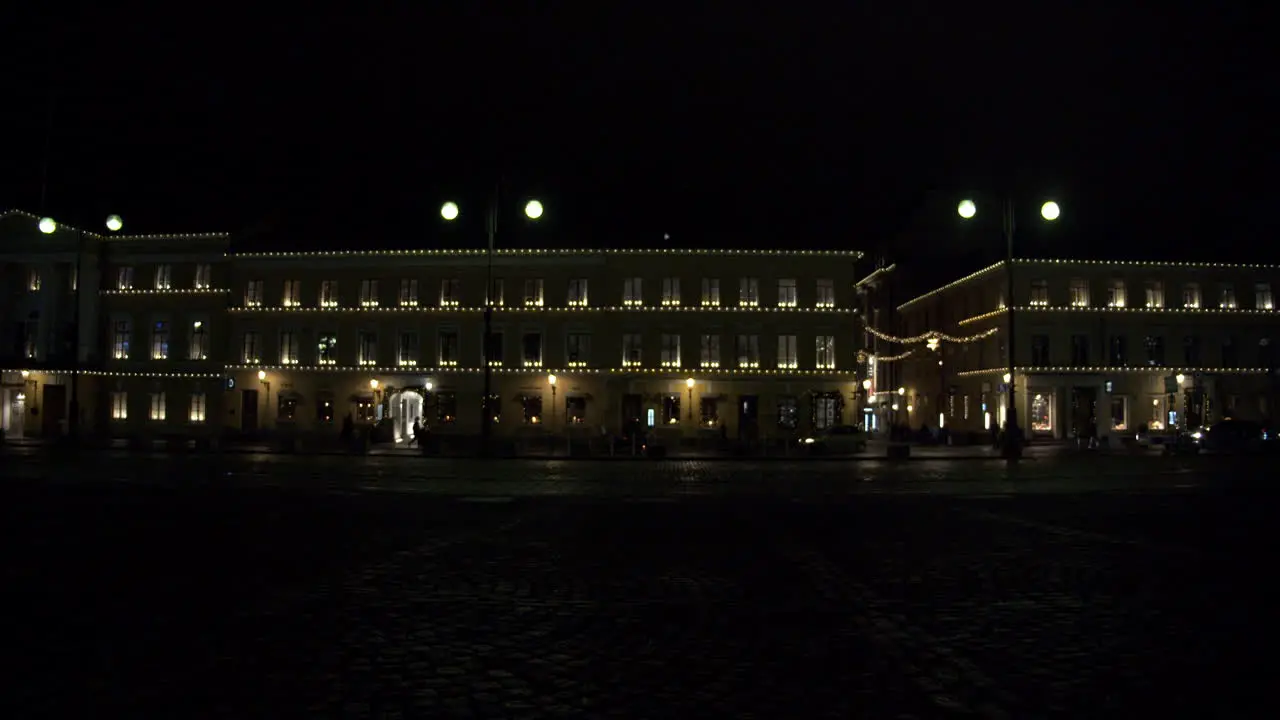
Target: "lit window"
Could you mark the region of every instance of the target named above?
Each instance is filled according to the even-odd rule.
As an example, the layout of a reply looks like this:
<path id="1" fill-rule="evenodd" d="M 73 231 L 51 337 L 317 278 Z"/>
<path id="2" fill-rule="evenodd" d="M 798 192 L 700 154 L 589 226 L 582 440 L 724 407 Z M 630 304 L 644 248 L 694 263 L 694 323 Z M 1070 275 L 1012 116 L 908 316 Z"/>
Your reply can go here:
<path id="1" fill-rule="evenodd" d="M 242 344 L 242 362 L 246 364 L 259 364 L 261 359 L 260 352 L 261 350 L 257 331 L 247 331 L 243 333 Z"/>
<path id="2" fill-rule="evenodd" d="M 299 357 L 298 335 L 295 331 L 286 330 L 280 332 L 279 340 L 280 362 L 281 365 L 291 365 L 298 364 Z"/>
<path id="3" fill-rule="evenodd" d="M 208 339 L 204 322 L 202 321 L 193 321 L 191 328 L 188 359 L 191 360 L 203 360 L 207 359 L 208 346 Z"/>
<path id="4" fill-rule="evenodd" d="M 207 398 L 204 392 L 196 392 L 190 396 L 189 423 L 204 423 L 206 420 Z"/>
<path id="5" fill-rule="evenodd" d="M 27 282 L 28 291 L 33 292 L 38 292 L 41 288 L 41 278 L 39 270 L 31 267 L 28 274 L 28 284 Z"/>
<path id="6" fill-rule="evenodd" d="M 115 391 L 111 393 L 111 418 L 114 420 L 127 420 L 128 414 L 127 393 L 120 391 Z"/>
<path id="7" fill-rule="evenodd" d="M 1108 287 L 1108 307 L 1117 308 L 1122 308 L 1126 307 L 1126 290 L 1124 281 L 1121 279 L 1112 279 Z"/>
<path id="8" fill-rule="evenodd" d="M 151 358 L 157 360 L 167 359 L 169 352 L 169 328 L 167 322 L 163 321 L 156 321 L 153 327 L 152 335 Z"/>
<path id="9" fill-rule="evenodd" d="M 1255 308 L 1261 310 L 1273 310 L 1273 300 L 1271 286 L 1269 283 L 1256 283 L 1255 288 Z"/>
<path id="10" fill-rule="evenodd" d="M 786 278 L 778 280 L 778 307 L 797 307 L 797 281 L 793 278 Z"/>
<path id="11" fill-rule="evenodd" d="M 663 334 L 661 340 L 661 354 L 660 361 L 662 367 L 671 368 L 679 368 L 681 364 L 680 341 L 680 335 L 676 334 Z"/>
<path id="12" fill-rule="evenodd" d="M 708 307 L 718 307 L 720 304 L 720 284 L 718 278 L 702 278 L 702 292 L 701 305 Z"/>
<path id="13" fill-rule="evenodd" d="M 542 409 L 543 404 L 541 396 L 524 396 L 522 400 L 523 412 L 523 422 L 526 424 L 537 424 L 541 423 Z"/>
<path id="14" fill-rule="evenodd" d="M 737 344 L 738 368 L 759 368 L 759 335 L 737 335 Z"/>
<path id="15" fill-rule="evenodd" d="M 664 425 L 678 425 L 681 419 L 681 396 L 677 394 L 664 395 L 662 399 L 663 404 L 662 408 L 661 423 Z"/>
<path id="16" fill-rule="evenodd" d="M 155 421 L 164 421 L 166 418 L 166 398 L 164 392 L 151 392 L 150 396 L 149 419 Z"/>
<path id="17" fill-rule="evenodd" d="M 824 278 L 816 280 L 816 298 L 815 307 L 822 308 L 831 308 L 835 307 L 835 300 L 834 283 L 832 279 Z"/>
<path id="18" fill-rule="evenodd" d="M 1200 308 L 1202 303 L 1200 285 L 1194 282 L 1190 282 L 1183 285 L 1183 306 L 1186 308 Z"/>
<path id="19" fill-rule="evenodd" d="M 502 278 L 494 278 L 491 284 L 490 291 L 487 301 L 490 305 L 502 307 L 504 304 L 504 282 Z"/>
<path id="20" fill-rule="evenodd" d="M 320 334 L 317 347 L 317 364 L 322 365 L 335 365 L 337 361 L 337 338 L 336 334 L 330 333 Z"/>
<path id="21" fill-rule="evenodd" d="M 678 306 L 681 304 L 680 281 L 678 277 L 667 277 L 663 279 L 661 302 L 663 306 Z"/>
<path id="22" fill-rule="evenodd" d="M 460 305 L 460 280 L 456 279 L 443 279 L 441 285 L 440 305 L 443 307 L 454 307 Z"/>
<path id="23" fill-rule="evenodd" d="M 296 397 L 291 394 L 279 394 L 277 404 L 277 413 L 276 420 L 282 422 L 292 422 L 296 420 L 298 401 Z"/>
<path id="24" fill-rule="evenodd" d="M 716 368 L 720 367 L 721 351 L 720 336 L 717 334 L 705 334 L 701 336 L 701 349 L 700 366 L 704 368 Z"/>
<path id="25" fill-rule="evenodd" d="M 586 306 L 589 304 L 588 293 L 588 280 L 584 278 L 574 279 L 569 281 L 567 297 L 567 304 L 570 306 Z"/>
<path id="26" fill-rule="evenodd" d="M 718 413 L 718 399 L 704 397 L 700 399 L 700 422 L 702 426 L 713 427 L 718 425 L 720 421 Z"/>
<path id="27" fill-rule="evenodd" d="M 586 419 L 586 398 L 581 396 L 571 396 L 565 398 L 565 414 L 566 422 L 570 424 L 584 424 Z"/>
<path id="28" fill-rule="evenodd" d="M 397 365 L 404 367 L 416 366 L 418 363 L 419 342 L 417 333 L 413 332 L 400 332 L 397 354 Z"/>
<path id="29" fill-rule="evenodd" d="M 439 332 L 439 364 L 442 366 L 456 366 L 458 363 L 459 349 L 459 336 L 457 330 L 448 330 Z"/>
<path id="30" fill-rule="evenodd" d="M 261 307 L 264 301 L 264 280 L 251 280 L 247 282 L 244 303 L 246 307 Z"/>
<path id="31" fill-rule="evenodd" d="M 195 276 L 193 285 L 195 289 L 209 289 L 211 286 L 211 281 L 212 269 L 210 264 L 197 264 L 195 272 Z"/>
<path id="32" fill-rule="evenodd" d="M 1163 284 L 1159 281 L 1147 281 L 1145 291 L 1146 298 L 1145 307 L 1150 308 L 1164 308 L 1164 302 Z"/>
<path id="33" fill-rule="evenodd" d="M 1043 279 L 1032 279 L 1030 289 L 1030 300 L 1029 304 L 1032 306 L 1048 306 L 1049 302 L 1049 293 L 1048 282 Z"/>
<path id="34" fill-rule="evenodd" d="M 375 307 L 379 306 L 379 293 L 378 280 L 374 279 L 366 279 L 361 281 L 359 299 L 361 307 Z"/>
<path id="35" fill-rule="evenodd" d="M 376 333 L 369 331 L 361 331 L 358 335 L 358 343 L 357 350 L 358 356 L 357 361 L 360 366 L 373 366 L 377 364 L 377 340 Z"/>
<path id="36" fill-rule="evenodd" d="M 1090 299 L 1089 286 L 1087 280 L 1080 278 L 1073 278 L 1070 282 L 1070 301 L 1072 307 L 1090 307 Z"/>
<path id="37" fill-rule="evenodd" d="M 798 427 L 798 399 L 794 396 L 779 396 L 777 400 L 777 408 L 778 426 L 784 429 L 793 430 Z"/>
<path id="38" fill-rule="evenodd" d="M 171 265 L 166 264 L 162 264 L 157 266 L 155 270 L 154 287 L 157 290 L 169 290 L 171 287 Z"/>
<path id="39" fill-rule="evenodd" d="M 334 280 L 321 280 L 319 303 L 320 307 L 338 307 L 338 283 Z"/>
<path id="40" fill-rule="evenodd" d="M 418 280 L 413 278 L 403 278 L 400 283 L 399 304 L 405 307 L 415 307 L 419 305 L 418 290 Z"/>
<path id="41" fill-rule="evenodd" d="M 835 341 L 835 336 L 827 335 L 818 335 L 815 340 L 815 347 L 816 367 L 819 369 L 836 369 Z"/>
<path id="42" fill-rule="evenodd" d="M 740 288 L 739 305 L 745 307 L 756 307 L 759 303 L 759 287 L 758 278 L 748 277 L 740 278 Z"/>
<path id="43" fill-rule="evenodd" d="M 129 357 L 131 329 L 129 320 L 119 320 L 114 323 L 113 340 L 113 357 L 116 359 L 126 359 Z"/>
<path id="44" fill-rule="evenodd" d="M 489 334 L 487 358 L 490 366 L 497 367 L 501 367 L 503 363 L 505 347 L 504 340 L 504 333 L 499 331 L 491 331 Z"/>
<path id="45" fill-rule="evenodd" d="M 301 305 L 301 280 L 287 280 L 283 282 L 282 299 L 282 306 L 289 307 L 296 307 Z"/>
<path id="46" fill-rule="evenodd" d="M 1233 309 L 1237 308 L 1237 303 L 1234 286 L 1230 284 L 1223 284 L 1220 289 L 1220 308 L 1227 309 Z"/>
<path id="47" fill-rule="evenodd" d="M 584 333 L 569 333 L 566 340 L 566 351 L 567 363 L 569 367 L 587 367 L 590 362 L 590 355 L 591 335 Z"/>
<path id="48" fill-rule="evenodd" d="M 117 276 L 117 290 L 130 290 L 133 286 L 133 268 L 129 266 L 118 267 Z"/>
<path id="49" fill-rule="evenodd" d="M 641 365 L 642 361 L 642 336 L 637 333 L 629 333 L 623 335 L 622 362 L 622 367 L 637 367 Z"/>
<path id="50" fill-rule="evenodd" d="M 798 367 L 797 344 L 797 337 L 794 335 L 779 335 L 777 339 L 777 367 L 781 369 L 793 369 Z"/>
<path id="51" fill-rule="evenodd" d="M 535 307 L 540 307 L 544 305 L 544 282 L 542 278 L 530 278 L 525 280 L 524 301 L 524 306 Z"/>
<path id="52" fill-rule="evenodd" d="M 521 344 L 522 361 L 524 367 L 540 367 L 543 363 L 543 347 L 542 334 L 537 332 L 527 332 L 522 335 Z"/>
<path id="53" fill-rule="evenodd" d="M 623 304 L 627 306 L 637 306 L 643 304 L 643 294 L 642 279 L 637 277 L 624 278 Z"/>

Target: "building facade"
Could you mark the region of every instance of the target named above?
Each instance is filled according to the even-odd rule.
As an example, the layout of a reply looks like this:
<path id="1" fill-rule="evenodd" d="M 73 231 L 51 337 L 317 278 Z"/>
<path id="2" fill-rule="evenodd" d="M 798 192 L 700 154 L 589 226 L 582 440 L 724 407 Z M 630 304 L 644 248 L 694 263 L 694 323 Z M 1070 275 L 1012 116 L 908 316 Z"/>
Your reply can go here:
<path id="1" fill-rule="evenodd" d="M 441 250 L 271 253 L 230 253 L 226 234 L 111 237 L 63 228 L 49 236 L 38 234 L 33 215 L 10 213 L 3 216 L 5 305 L 16 342 L 4 359 L 6 388 L 15 396 L 36 379 L 52 403 L 77 376 L 83 427 L 100 436 L 152 438 L 280 434 L 331 442 L 347 424 L 385 427 L 393 439 L 404 440 L 419 417 L 438 436 L 476 437 L 487 412 L 496 436 L 626 434 L 641 428 L 674 443 L 728 437 L 762 441 L 857 422 L 863 340 L 855 271 L 858 252 L 719 250 Z M 81 302 L 79 363 L 64 355 L 24 353 L 29 346 L 54 347 L 38 333 L 58 333 L 75 298 Z M 28 405 L 22 423 L 5 423 L 8 434 L 47 435 L 65 432 L 65 423 L 32 423 Z M 485 303 L 491 303 L 490 397 L 484 401 Z M 76 262 L 87 281 L 76 290 L 65 276 Z M 26 319 L 38 304 L 41 309 L 31 344 Z M 38 266 L 40 283 L 25 282 Z"/>
<path id="2" fill-rule="evenodd" d="M 1005 263 L 993 265 L 899 305 L 901 334 L 893 337 L 907 355 L 902 361 L 904 421 L 914 427 L 948 427 L 955 431 L 981 432 L 1004 424 L 1010 344 L 1014 353 L 1013 389 L 1020 427 L 1035 436 L 1068 438 L 1096 427 L 1098 435 L 1201 426 L 1226 417 L 1270 421 L 1277 398 L 1277 344 L 1280 326 L 1272 291 L 1280 280 L 1277 266 L 1200 263 L 1017 259 L 1013 267 L 1014 342 L 1008 343 L 1008 275 Z"/>

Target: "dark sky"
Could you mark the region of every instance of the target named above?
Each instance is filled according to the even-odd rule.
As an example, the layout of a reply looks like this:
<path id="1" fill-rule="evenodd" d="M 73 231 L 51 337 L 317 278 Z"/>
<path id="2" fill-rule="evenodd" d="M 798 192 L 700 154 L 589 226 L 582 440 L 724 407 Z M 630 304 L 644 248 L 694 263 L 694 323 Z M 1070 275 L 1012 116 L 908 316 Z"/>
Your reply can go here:
<path id="1" fill-rule="evenodd" d="M 874 250 L 909 232 L 914 239 L 897 253 L 932 258 L 998 245 L 998 227 L 960 231 L 953 207 L 962 195 L 1016 196 L 1023 205 L 1026 255 L 1123 255 L 1135 257 L 1275 254 L 1275 118 L 1262 110 L 1276 102 L 1269 20 L 1229 6 L 1193 17 L 1131 11 L 1087 12 L 1072 4 L 1030 3 L 1036 10 L 987 12 L 972 3 L 776 3 L 777 11 L 743 12 L 730 3 L 503 3 L 474 1 L 417 3 L 433 9 L 382 14 L 198 15 L 184 6 L 171 16 L 11 17 L 3 45 L 7 136 L 0 204 L 41 211 L 42 166 L 50 160 L 43 212 L 95 226 L 109 210 L 124 214 L 130 232 L 245 230 L 243 244 L 339 247 L 480 244 L 478 223 L 442 230 L 437 207 L 447 196 L 478 212 L 498 176 L 505 181 L 504 245 L 661 245 L 664 232 L 678 246 L 851 247 Z M 517 220 L 521 197 L 534 194 L 545 201 L 548 221 L 533 231 Z M 1035 223 L 1038 202 L 1051 195 L 1063 204 L 1064 220 L 1048 234 Z"/>

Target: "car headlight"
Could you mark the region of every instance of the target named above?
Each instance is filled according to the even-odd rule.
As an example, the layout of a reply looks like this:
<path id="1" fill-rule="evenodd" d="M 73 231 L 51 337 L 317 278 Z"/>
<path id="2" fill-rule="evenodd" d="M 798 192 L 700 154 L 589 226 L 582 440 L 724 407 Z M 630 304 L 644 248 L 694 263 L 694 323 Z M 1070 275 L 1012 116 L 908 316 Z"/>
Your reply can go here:
<path id="1" fill-rule="evenodd" d="M 1198 440 L 1202 438 L 1202 432 L 1198 431 L 1191 433 L 1191 438 Z"/>
<path id="2" fill-rule="evenodd" d="M 806 444 L 811 444 L 815 443 L 815 439 L 811 437 L 807 437 L 809 438 L 805 438 L 803 442 Z"/>

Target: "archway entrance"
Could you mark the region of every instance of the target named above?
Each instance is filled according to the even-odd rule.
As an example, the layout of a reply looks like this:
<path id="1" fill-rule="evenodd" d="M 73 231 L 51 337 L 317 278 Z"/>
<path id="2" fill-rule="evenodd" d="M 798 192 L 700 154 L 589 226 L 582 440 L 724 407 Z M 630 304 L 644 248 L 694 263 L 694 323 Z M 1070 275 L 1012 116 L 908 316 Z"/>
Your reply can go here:
<path id="1" fill-rule="evenodd" d="M 403 390 L 392 395 L 389 402 L 396 442 L 408 441 L 412 436 L 412 429 L 415 419 L 423 417 L 424 403 L 424 398 L 419 392 L 412 390 Z"/>

